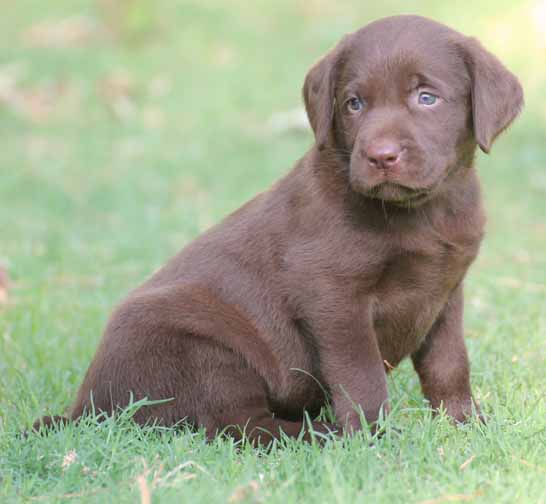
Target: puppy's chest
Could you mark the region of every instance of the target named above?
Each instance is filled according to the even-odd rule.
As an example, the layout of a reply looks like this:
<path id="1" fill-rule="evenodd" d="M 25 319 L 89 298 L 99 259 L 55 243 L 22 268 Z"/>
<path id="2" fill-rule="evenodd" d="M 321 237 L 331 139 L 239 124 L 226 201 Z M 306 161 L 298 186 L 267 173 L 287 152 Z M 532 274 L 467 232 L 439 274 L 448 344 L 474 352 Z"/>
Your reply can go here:
<path id="1" fill-rule="evenodd" d="M 383 358 L 394 367 L 406 356 L 412 353 L 420 346 L 447 302 L 451 292 L 462 279 L 475 254 L 469 250 L 431 242 L 426 246 L 407 248 L 401 248 L 391 253 L 378 270 L 374 284 L 370 291 L 372 321 L 374 326 Z"/>

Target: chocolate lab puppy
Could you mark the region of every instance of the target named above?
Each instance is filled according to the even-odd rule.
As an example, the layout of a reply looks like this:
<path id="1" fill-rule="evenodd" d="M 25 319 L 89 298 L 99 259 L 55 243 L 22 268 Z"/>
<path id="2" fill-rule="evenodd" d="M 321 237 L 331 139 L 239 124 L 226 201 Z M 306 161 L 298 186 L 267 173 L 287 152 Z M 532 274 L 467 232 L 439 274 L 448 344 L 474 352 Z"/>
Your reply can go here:
<path id="1" fill-rule="evenodd" d="M 454 420 L 463 421 L 475 411 L 469 379 L 469 364 L 463 336 L 463 279 L 480 246 L 485 220 L 474 160 L 477 145 L 487 153 L 496 137 L 511 123 L 523 106 L 523 92 L 515 76 L 477 42 L 433 21 L 415 16 L 398 16 L 379 20 L 349 35 L 309 70 L 302 93 L 316 143 L 286 176 L 191 243 L 123 301 L 114 312 L 68 417 L 75 420 L 90 411 L 112 413 L 136 399 L 169 400 L 140 408 L 133 418 L 141 425 L 152 421 L 169 427 L 182 421 L 205 428 L 208 436 L 222 431 L 263 443 L 284 434 L 294 437 L 338 428 L 352 432 L 362 428 L 362 418 L 372 425 L 389 409 L 386 373 L 410 356 L 432 408 L 443 407 Z M 329 395 L 338 425 L 303 421 L 305 410 L 313 419 Z"/>

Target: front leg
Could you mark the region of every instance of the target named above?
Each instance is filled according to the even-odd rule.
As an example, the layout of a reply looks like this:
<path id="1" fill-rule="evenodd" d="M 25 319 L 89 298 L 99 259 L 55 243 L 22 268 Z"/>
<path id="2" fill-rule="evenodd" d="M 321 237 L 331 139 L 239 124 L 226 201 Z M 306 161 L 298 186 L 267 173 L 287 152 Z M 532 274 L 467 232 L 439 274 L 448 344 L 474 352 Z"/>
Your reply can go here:
<path id="1" fill-rule="evenodd" d="M 361 409 L 368 424 L 374 429 L 382 408 L 385 412 L 389 410 L 386 374 L 369 311 L 364 305 L 353 303 L 344 303 L 344 308 L 328 315 L 328 321 L 322 324 L 317 335 L 319 344 L 322 373 L 332 395 L 334 411 L 339 424 L 345 431 L 351 433 L 362 428 L 359 411 Z M 348 304 L 352 305 L 350 309 L 346 308 Z"/>
<path id="2" fill-rule="evenodd" d="M 412 356 L 414 367 L 418 374 L 424 394 L 435 410 L 443 406 L 448 414 L 457 422 L 463 422 L 472 415 L 473 409 L 479 411 L 472 398 L 470 383 L 469 362 L 463 334 L 463 289 L 461 283 L 452 293 L 444 309 L 429 332 L 423 344 Z"/>

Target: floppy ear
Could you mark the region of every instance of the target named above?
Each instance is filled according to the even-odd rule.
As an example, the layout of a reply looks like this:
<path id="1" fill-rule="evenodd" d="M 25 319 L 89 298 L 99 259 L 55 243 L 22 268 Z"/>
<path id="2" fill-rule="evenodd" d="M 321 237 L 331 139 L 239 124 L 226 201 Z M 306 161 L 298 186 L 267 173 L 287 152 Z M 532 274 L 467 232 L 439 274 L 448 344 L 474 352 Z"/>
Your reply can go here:
<path id="1" fill-rule="evenodd" d="M 321 151 L 325 147 L 333 121 L 335 94 L 335 83 L 337 76 L 337 70 L 340 50 L 337 46 L 317 62 L 309 71 L 305 79 L 303 90 L 303 97 L 308 118 L 314 133 L 317 146 Z"/>
<path id="2" fill-rule="evenodd" d="M 489 52 L 474 38 L 467 38 L 464 42 L 459 44 L 471 79 L 472 112 L 475 138 L 482 151 L 489 154 L 492 144 L 497 136 L 509 126 L 522 109 L 524 101 L 522 88 L 518 80 L 494 55 Z"/>

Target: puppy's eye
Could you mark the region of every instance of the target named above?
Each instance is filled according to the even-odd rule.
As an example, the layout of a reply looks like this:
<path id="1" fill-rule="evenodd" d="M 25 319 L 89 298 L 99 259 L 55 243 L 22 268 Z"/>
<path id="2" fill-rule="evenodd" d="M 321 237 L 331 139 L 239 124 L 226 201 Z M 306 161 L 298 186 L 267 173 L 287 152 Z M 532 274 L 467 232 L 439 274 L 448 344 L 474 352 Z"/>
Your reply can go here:
<path id="1" fill-rule="evenodd" d="M 423 93 L 420 93 L 418 99 L 418 103 L 421 105 L 427 106 L 431 106 L 436 104 L 438 100 L 438 97 L 430 93 L 425 92 L 421 92 Z"/>
<path id="2" fill-rule="evenodd" d="M 357 113 L 361 111 L 363 109 L 364 105 L 362 101 L 358 98 L 357 97 L 353 97 L 353 98 L 348 99 L 345 104 L 346 110 L 351 113 Z"/>

